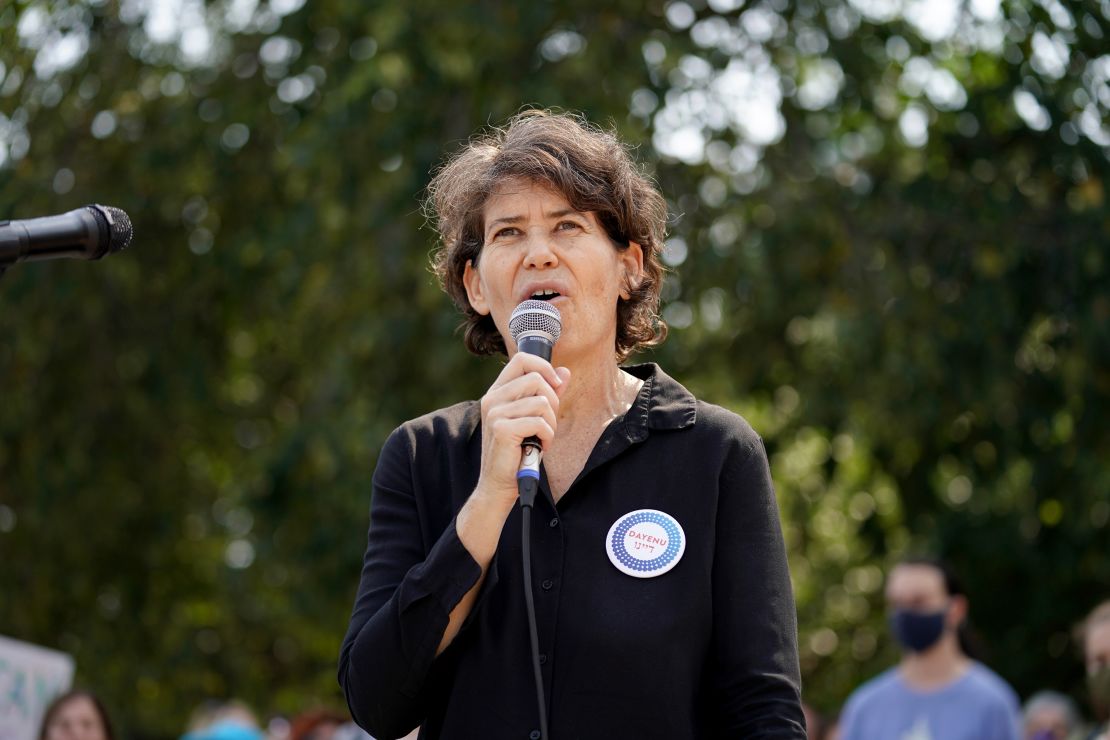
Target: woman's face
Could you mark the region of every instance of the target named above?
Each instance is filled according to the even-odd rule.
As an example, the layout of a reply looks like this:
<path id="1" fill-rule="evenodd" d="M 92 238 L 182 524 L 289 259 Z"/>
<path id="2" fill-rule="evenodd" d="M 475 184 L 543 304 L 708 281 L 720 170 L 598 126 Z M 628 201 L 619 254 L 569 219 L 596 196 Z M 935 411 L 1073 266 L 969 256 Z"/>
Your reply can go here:
<path id="1" fill-rule="evenodd" d="M 46 736 L 47 740 L 106 740 L 106 732 L 97 709 L 91 700 L 85 696 L 77 696 L 65 703 L 55 714 L 47 728 Z"/>
<path id="2" fill-rule="evenodd" d="M 484 315 L 491 315 L 511 354 L 516 351 L 507 328 L 512 310 L 523 300 L 543 297 L 559 309 L 562 317 L 562 335 L 555 348 L 553 361 L 564 364 L 586 354 L 612 357 L 615 351 L 617 299 L 629 297 L 629 287 L 639 284 L 643 270 L 642 248 L 634 243 L 618 251 L 592 212 L 576 212 L 562 194 L 545 185 L 527 181 L 507 180 L 489 199 L 484 208 L 484 242 L 478 261 L 466 266 L 464 281 L 472 308 Z"/>

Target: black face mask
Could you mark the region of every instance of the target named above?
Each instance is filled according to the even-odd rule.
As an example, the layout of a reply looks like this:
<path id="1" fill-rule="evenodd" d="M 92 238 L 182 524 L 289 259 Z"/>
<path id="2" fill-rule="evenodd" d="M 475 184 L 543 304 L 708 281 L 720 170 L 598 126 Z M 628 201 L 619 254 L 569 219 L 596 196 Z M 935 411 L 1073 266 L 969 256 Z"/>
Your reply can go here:
<path id="1" fill-rule="evenodd" d="M 890 617 L 890 627 L 897 641 L 906 649 L 911 652 L 923 652 L 936 644 L 944 633 L 947 608 L 936 612 L 924 613 L 901 609 L 895 610 Z"/>

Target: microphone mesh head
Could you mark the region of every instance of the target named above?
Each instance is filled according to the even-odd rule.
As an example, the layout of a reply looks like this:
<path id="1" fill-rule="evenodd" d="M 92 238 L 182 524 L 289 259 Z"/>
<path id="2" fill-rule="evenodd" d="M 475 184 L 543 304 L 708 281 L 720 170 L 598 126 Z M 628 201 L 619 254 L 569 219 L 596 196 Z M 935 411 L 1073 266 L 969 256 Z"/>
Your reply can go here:
<path id="1" fill-rule="evenodd" d="M 97 222 L 101 233 L 101 241 L 106 235 L 108 244 L 98 241 L 96 253 L 90 255 L 87 259 L 99 259 L 106 254 L 119 251 L 128 246 L 132 238 L 133 230 L 130 218 L 124 211 L 115 207 L 95 204 L 85 206 Z"/>
<path id="2" fill-rule="evenodd" d="M 110 238 L 109 251 L 114 252 L 122 250 L 130 244 L 133 234 L 133 228 L 129 216 L 121 209 L 109 206 L 98 206 L 105 214 L 110 225 Z"/>
<path id="3" fill-rule="evenodd" d="M 561 317 L 557 308 L 548 302 L 534 299 L 529 299 L 520 303 L 514 310 L 510 318 L 509 329 L 514 342 L 519 342 L 520 337 L 525 334 L 542 334 L 547 336 L 552 343 L 558 340 L 561 333 Z"/>

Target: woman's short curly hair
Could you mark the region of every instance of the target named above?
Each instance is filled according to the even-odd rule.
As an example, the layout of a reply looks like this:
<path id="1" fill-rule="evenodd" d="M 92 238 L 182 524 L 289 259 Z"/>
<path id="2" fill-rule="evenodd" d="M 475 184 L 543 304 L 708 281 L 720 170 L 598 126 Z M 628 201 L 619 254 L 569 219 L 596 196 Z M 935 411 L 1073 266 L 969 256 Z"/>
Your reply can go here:
<path id="1" fill-rule="evenodd" d="M 428 188 L 425 210 L 436 226 L 440 244 L 432 256 L 432 267 L 443 287 L 465 316 L 465 346 L 479 356 L 506 352 L 505 344 L 491 317 L 477 313 L 469 303 L 462 278 L 468 261 L 477 265 L 484 241 L 484 206 L 491 195 L 507 180 L 524 180 L 545 184 L 562 194 L 575 210 L 594 213 L 617 250 L 624 250 L 634 241 L 643 249 L 644 272 L 639 285 L 629 286 L 630 298 L 618 301 L 615 352 L 620 361 L 637 349 L 660 343 L 666 337 L 666 326 L 657 313 L 664 269 L 661 260 L 667 213 L 665 200 L 651 181 L 638 168 L 627 149 L 613 132 L 598 128 L 577 115 L 529 109 L 512 117 L 504 127 L 496 128 L 470 141 L 436 172 Z"/>

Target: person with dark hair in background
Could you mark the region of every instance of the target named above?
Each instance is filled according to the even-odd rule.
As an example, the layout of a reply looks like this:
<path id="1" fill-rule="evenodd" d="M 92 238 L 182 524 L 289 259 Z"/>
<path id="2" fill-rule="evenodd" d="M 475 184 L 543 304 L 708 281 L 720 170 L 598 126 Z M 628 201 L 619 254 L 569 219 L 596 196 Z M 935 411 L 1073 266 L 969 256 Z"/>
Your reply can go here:
<path id="1" fill-rule="evenodd" d="M 904 651 L 900 664 L 861 686 L 848 699 L 840 723 L 842 740 L 1018 740 L 1020 736 L 1019 705 L 1017 695 L 1003 679 L 969 656 L 961 635 L 968 612 L 968 600 L 961 585 L 948 566 L 930 558 L 903 560 L 889 574 L 886 591 L 891 630 Z"/>
<path id="2" fill-rule="evenodd" d="M 805 717 L 808 740 L 835 740 L 839 737 L 838 731 L 839 714 L 825 715 L 817 711 L 813 706 L 803 702 L 803 710 Z"/>
<path id="3" fill-rule="evenodd" d="M 541 738 L 537 688 L 543 693 L 552 738 L 670 740 L 730 737 L 804 739 L 794 602 L 766 453 L 758 434 L 738 415 L 699 400 L 654 364 L 620 365 L 633 350 L 661 342 L 665 328 L 658 316 L 666 206 L 663 197 L 638 169 L 617 137 L 574 116 L 528 111 L 462 149 L 436 174 L 429 191 L 442 246 L 433 267 L 466 319 L 465 343 L 474 353 L 509 357 L 482 400 L 462 403 L 403 424 L 386 442 L 374 472 L 369 537 L 358 594 L 340 657 L 339 678 L 354 719 L 376 738 L 394 738 L 421 724 L 420 738 Z M 509 325 L 513 310 L 526 299 L 548 302 L 561 313 L 562 330 L 550 361 L 517 350 Z M 525 585 L 517 481 L 522 442 L 534 435 L 543 443 L 543 465 L 531 528 L 534 579 Z M 532 654 L 525 596 L 535 593 L 537 656 Z"/>
<path id="4" fill-rule="evenodd" d="M 802 706 L 807 732 L 807 740 L 820 740 L 824 737 L 825 724 L 822 715 L 811 705 L 807 702 L 803 701 Z"/>
<path id="5" fill-rule="evenodd" d="M 1096 606 L 1076 630 L 1076 636 L 1083 649 L 1090 698 L 1093 712 L 1099 724 L 1090 736 L 1090 740 L 1110 740 L 1110 599 Z"/>
<path id="6" fill-rule="evenodd" d="M 303 712 L 292 719 L 287 740 L 332 740 L 348 721 L 346 715 L 323 708 L 318 708 Z"/>
<path id="7" fill-rule="evenodd" d="M 40 727 L 38 740 L 114 740 L 112 725 L 104 705 L 96 695 L 87 690 L 76 689 L 65 693 L 55 698 L 45 710 Z"/>

